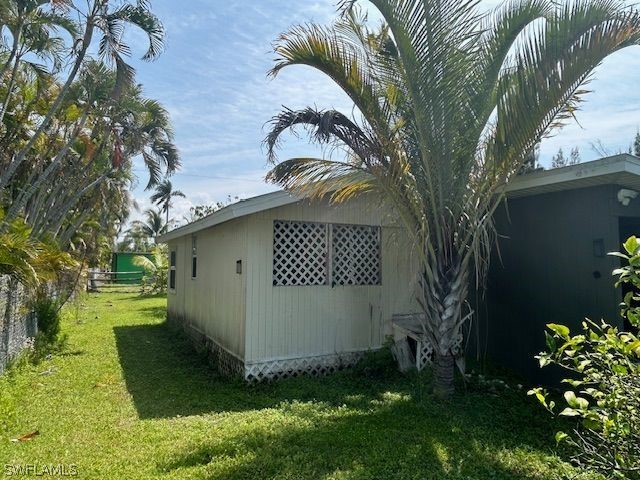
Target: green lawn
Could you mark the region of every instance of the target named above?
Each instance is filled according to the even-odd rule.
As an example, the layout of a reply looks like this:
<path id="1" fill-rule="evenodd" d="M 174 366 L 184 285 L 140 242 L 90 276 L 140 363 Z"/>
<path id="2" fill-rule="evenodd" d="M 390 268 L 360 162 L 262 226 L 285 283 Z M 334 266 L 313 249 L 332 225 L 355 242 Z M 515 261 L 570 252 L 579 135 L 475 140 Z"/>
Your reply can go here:
<path id="1" fill-rule="evenodd" d="M 0 382 L 0 406 L 4 405 L 4 431 L 0 431 L 0 468 L 7 464 L 76 464 L 80 478 L 95 479 L 286 479 L 555 479 L 568 468 L 554 455 L 553 428 L 544 412 L 523 393 L 486 394 L 468 392 L 446 406 L 419 395 L 414 381 L 395 375 L 385 378 L 365 378 L 346 372 L 323 378 L 299 378 L 253 388 L 217 377 L 180 337 L 163 325 L 165 298 L 141 298 L 130 292 L 92 295 L 76 313 L 70 307 L 63 328 L 69 339 L 67 351 L 32 367 L 22 367 Z M 10 442 L 11 438 L 37 430 L 39 435 L 27 442 Z M 18 408 L 15 418 L 10 415 L 10 404 Z"/>

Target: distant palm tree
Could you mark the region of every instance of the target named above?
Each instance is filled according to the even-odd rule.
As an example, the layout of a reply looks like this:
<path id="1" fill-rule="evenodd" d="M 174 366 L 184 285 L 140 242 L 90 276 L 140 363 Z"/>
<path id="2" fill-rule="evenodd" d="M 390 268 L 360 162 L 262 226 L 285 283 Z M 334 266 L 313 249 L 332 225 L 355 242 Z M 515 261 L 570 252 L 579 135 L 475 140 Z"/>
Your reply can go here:
<path id="1" fill-rule="evenodd" d="M 132 222 L 131 226 L 127 232 L 127 236 L 132 239 L 139 239 L 141 235 L 155 240 L 155 238 L 167 232 L 169 223 L 164 221 L 161 211 L 154 209 L 148 209 L 144 212 L 145 216 L 145 221 L 137 220 Z"/>
<path id="2" fill-rule="evenodd" d="M 435 392 L 448 397 L 454 390 L 454 362 L 464 368 L 461 341 L 472 312 L 467 299 L 471 275 L 484 276 L 494 242 L 493 213 L 503 201 L 505 184 L 520 172 L 530 151 L 553 129 L 572 118 L 586 92 L 584 88 L 597 66 L 612 52 L 640 43 L 640 13 L 617 0 L 550 1 L 546 0 L 514 0 L 505 2 L 490 15 L 479 11 L 475 0 L 370 0 L 385 20 L 378 28 L 369 27 L 364 16 L 354 7 L 356 0 L 343 0 L 343 16 L 330 28 L 308 23 L 282 35 L 275 45 L 276 64 L 270 74 L 275 75 L 289 65 L 308 65 L 325 74 L 340 86 L 355 104 L 357 114 L 350 117 L 334 110 L 320 111 L 312 107 L 297 111 L 286 109 L 275 118 L 266 142 L 272 162 L 281 133 L 297 126 L 305 127 L 315 142 L 347 149 L 347 160 L 296 158 L 276 164 L 269 178 L 284 187 L 312 197 L 330 196 L 333 201 L 342 201 L 367 191 L 390 205 L 415 245 L 420 284 L 417 295 L 424 314 L 423 329 L 434 349 Z"/>
<path id="3" fill-rule="evenodd" d="M 155 193 L 150 198 L 153 203 L 161 207 L 162 211 L 166 213 L 166 224 L 168 227 L 169 221 L 169 211 L 172 204 L 171 202 L 172 198 L 179 197 L 185 198 L 184 193 L 179 190 L 174 190 L 171 182 L 167 179 L 155 186 Z"/>

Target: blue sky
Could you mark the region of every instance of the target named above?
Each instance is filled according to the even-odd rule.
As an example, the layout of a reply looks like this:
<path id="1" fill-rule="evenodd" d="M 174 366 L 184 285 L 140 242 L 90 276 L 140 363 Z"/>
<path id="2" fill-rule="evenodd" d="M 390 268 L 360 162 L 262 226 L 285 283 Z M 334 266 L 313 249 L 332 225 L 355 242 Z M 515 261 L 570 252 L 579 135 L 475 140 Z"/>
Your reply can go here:
<path id="1" fill-rule="evenodd" d="M 273 81 L 265 76 L 273 61 L 271 42 L 292 25 L 309 21 L 328 23 L 335 17 L 335 0 L 191 0 L 179 2 L 172 0 L 153 0 L 153 9 L 166 27 L 166 52 L 154 63 L 133 62 L 137 69 L 137 80 L 144 85 L 146 95 L 161 101 L 171 114 L 184 167 L 171 180 L 188 198 L 175 200 L 174 218 L 180 219 L 193 204 L 210 204 L 230 196 L 244 198 L 274 190 L 274 186 L 262 182 L 268 167 L 261 143 L 265 133 L 265 123 L 285 105 L 293 109 L 313 105 L 322 108 L 336 108 L 348 114 L 352 108 L 348 98 L 326 78 L 308 68 L 292 66 Z M 579 146 L 583 161 L 598 158 L 589 143 L 599 140 L 613 153 L 627 150 L 640 124 L 640 93 L 637 76 L 640 71 L 640 47 L 634 47 L 610 57 L 597 71 L 595 80 L 587 87 L 592 91 L 578 116 L 579 124 L 570 124 L 541 145 L 541 163 L 548 164 L 552 155 L 561 147 L 566 151 Z M 319 154 L 318 150 L 304 140 L 289 137 L 280 157 Z M 149 205 L 144 172 L 138 164 L 134 170 L 142 177 L 134 195 L 143 209 Z M 134 33 L 130 38 L 136 53 L 143 53 L 142 37 Z M 483 0 L 487 8 L 497 5 L 499 0 Z"/>

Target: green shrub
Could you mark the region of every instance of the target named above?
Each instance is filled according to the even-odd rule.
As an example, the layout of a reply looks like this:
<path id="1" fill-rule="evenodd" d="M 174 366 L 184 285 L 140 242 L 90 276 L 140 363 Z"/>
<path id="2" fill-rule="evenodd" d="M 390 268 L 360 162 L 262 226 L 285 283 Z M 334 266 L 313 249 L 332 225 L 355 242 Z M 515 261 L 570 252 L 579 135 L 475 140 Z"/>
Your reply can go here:
<path id="1" fill-rule="evenodd" d="M 60 311 L 61 307 L 60 302 L 42 293 L 40 293 L 32 305 L 32 310 L 37 322 L 37 332 L 33 352 L 33 360 L 37 361 L 50 353 L 60 350 L 63 346 L 65 342 L 65 338 L 60 334 L 61 330 L 61 318 Z"/>
<path id="2" fill-rule="evenodd" d="M 393 376 L 397 374 L 397 366 L 389 347 L 387 345 L 381 349 L 367 351 L 362 359 L 354 366 L 352 371 L 357 376 L 372 379 L 378 379 Z"/>
<path id="3" fill-rule="evenodd" d="M 640 341 L 638 337 L 640 322 L 640 243 L 636 237 L 631 237 L 624 244 L 625 253 L 612 254 L 623 259 L 627 265 L 613 272 L 618 277 L 616 288 L 628 283 L 634 290 L 626 295 L 622 307 L 622 317 L 627 319 L 635 333 L 622 331 L 603 321 L 597 324 L 588 320 L 584 322 L 581 334 L 572 336 L 568 326 L 548 324 L 550 332 L 546 334 L 548 352 L 541 353 L 538 357 L 541 367 L 553 364 L 561 367 L 569 373 L 563 382 L 572 388 L 564 392 L 561 408 L 551 400 L 547 391 L 541 388 L 532 389 L 529 393 L 536 396 L 543 406 L 552 412 L 559 410 L 558 416 L 576 419 L 576 424 L 572 432 L 557 432 L 556 439 L 571 448 L 573 462 L 586 469 L 595 470 L 609 478 L 640 480 Z"/>
<path id="4" fill-rule="evenodd" d="M 153 250 L 151 259 L 140 255 L 133 257 L 133 264 L 143 269 L 144 272 L 141 285 L 141 294 L 152 293 L 162 293 L 166 291 L 168 283 L 168 262 L 167 258 L 168 254 L 167 248 L 163 245 L 158 245 Z"/>

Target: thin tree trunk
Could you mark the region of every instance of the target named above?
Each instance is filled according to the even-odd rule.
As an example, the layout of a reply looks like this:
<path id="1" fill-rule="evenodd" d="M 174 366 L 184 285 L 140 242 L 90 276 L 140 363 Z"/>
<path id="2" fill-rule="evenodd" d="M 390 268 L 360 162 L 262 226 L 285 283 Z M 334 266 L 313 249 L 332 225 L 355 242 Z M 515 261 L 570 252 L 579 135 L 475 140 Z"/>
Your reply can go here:
<path id="1" fill-rule="evenodd" d="M 71 225 L 59 236 L 59 232 L 56 232 L 55 235 L 59 240 L 60 245 L 63 249 L 67 247 L 72 237 L 90 216 L 93 212 L 91 210 L 87 210 L 81 214 L 75 222 Z"/>
<path id="2" fill-rule="evenodd" d="M 6 95 L 5 100 L 2 105 L 0 112 L 0 123 L 2 123 L 4 119 L 7 110 L 12 97 L 20 62 L 20 56 L 16 55 L 13 69 L 12 70 L 10 79 L 7 87 L 7 91 Z"/>
<path id="3" fill-rule="evenodd" d="M 71 148 L 72 144 L 77 138 L 85 124 L 89 115 L 89 108 L 86 108 L 74 132 L 60 151 L 45 170 L 39 177 L 26 191 L 21 194 L 11 207 L 6 217 L 9 221 L 18 216 L 27 203 L 32 197 L 44 184 L 48 179 L 60 166 L 64 158 Z"/>
<path id="4" fill-rule="evenodd" d="M 16 57 L 19 47 L 22 35 L 23 24 L 21 23 L 18 29 L 16 34 L 13 39 L 13 43 L 11 52 L 9 57 L 7 61 L 0 70 L 0 80 L 4 78 L 5 75 L 11 66 L 15 57 Z"/>
<path id="5" fill-rule="evenodd" d="M 55 236 L 57 236 L 67 214 L 76 204 L 82 196 L 86 194 L 93 189 L 98 186 L 108 177 L 108 173 L 105 173 L 85 187 L 74 194 L 69 201 L 68 201 L 61 207 L 57 211 L 53 218 L 58 218 L 54 224 L 50 229 L 50 232 Z"/>
<path id="6" fill-rule="evenodd" d="M 67 94 L 81 67 L 91 42 L 93 36 L 94 26 L 92 17 L 88 17 L 86 30 L 82 42 L 82 46 L 79 52 L 73 67 L 66 81 L 44 119 L 34 133 L 25 147 L 19 152 L 9 164 L 7 169 L 0 178 L 0 190 L 4 189 L 16 172 L 18 168 L 22 163 L 39 138 L 49 125 L 60 108 Z"/>

